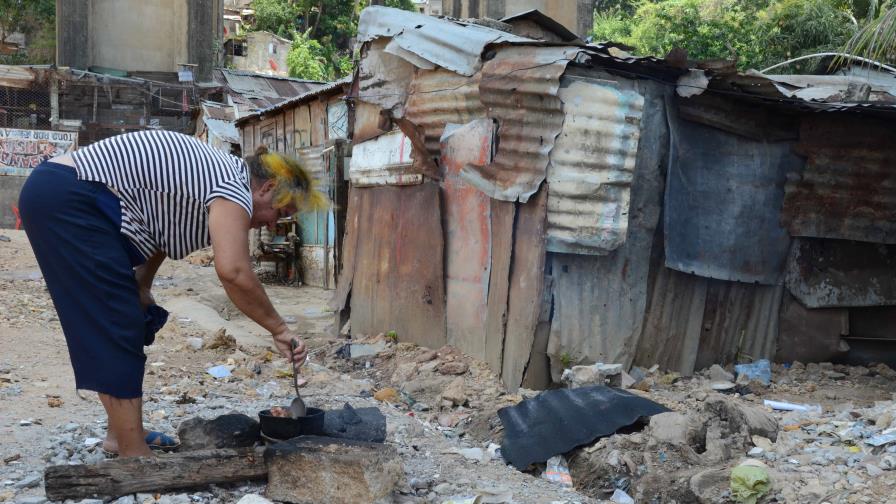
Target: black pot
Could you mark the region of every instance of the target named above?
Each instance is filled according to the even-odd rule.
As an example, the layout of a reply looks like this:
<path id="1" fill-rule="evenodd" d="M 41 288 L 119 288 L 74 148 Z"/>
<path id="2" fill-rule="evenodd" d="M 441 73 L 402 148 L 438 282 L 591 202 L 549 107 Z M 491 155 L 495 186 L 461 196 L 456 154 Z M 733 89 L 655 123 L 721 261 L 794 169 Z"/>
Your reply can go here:
<path id="1" fill-rule="evenodd" d="M 323 435 L 324 411 L 319 408 L 307 408 L 306 416 L 295 419 L 288 417 L 279 417 L 271 415 L 270 410 L 264 410 L 259 413 L 261 432 L 268 437 L 281 440 L 291 439 L 303 435 Z"/>

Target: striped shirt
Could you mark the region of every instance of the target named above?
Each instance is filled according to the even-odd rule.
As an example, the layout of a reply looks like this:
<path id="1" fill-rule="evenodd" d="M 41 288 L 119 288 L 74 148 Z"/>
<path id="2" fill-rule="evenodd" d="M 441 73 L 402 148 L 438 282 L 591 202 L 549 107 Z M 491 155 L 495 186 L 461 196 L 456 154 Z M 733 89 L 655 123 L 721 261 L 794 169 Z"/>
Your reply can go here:
<path id="1" fill-rule="evenodd" d="M 173 259 L 179 259 L 211 243 L 208 226 L 208 206 L 215 198 L 222 197 L 235 202 L 252 215 L 252 200 L 248 168 L 243 160 L 212 147 L 188 135 L 167 131 L 148 130 L 114 136 L 75 151 L 73 155 L 79 179 L 104 183 L 116 193 L 121 201 L 122 220 L 121 231 L 146 258 L 160 250 Z"/>

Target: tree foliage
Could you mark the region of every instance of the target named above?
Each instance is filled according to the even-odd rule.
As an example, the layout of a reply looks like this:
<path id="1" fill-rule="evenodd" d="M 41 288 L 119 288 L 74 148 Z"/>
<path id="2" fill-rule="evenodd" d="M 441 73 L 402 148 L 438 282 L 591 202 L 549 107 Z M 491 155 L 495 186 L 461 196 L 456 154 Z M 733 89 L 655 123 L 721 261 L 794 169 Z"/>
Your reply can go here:
<path id="1" fill-rule="evenodd" d="M 875 0 L 868 0 L 871 4 L 866 16 L 868 22 L 845 44 L 844 52 L 884 63 L 896 64 L 896 1 L 879 2 Z"/>
<path id="2" fill-rule="evenodd" d="M 254 0 L 252 5 L 256 12 L 254 29 L 269 31 L 294 41 L 287 59 L 290 75 L 296 77 L 317 80 L 330 80 L 344 76 L 351 71 L 351 41 L 356 35 L 360 11 L 369 4 L 369 0 Z M 408 10 L 414 10 L 413 0 L 386 0 L 385 5 Z"/>
<path id="3" fill-rule="evenodd" d="M 52 62 L 55 51 L 55 0 L 0 0 L 0 42 L 6 41 L 8 37 L 14 33 L 23 33 L 28 41 L 28 52 L 23 54 L 4 56 L 0 55 L 0 64 L 21 64 L 25 63 L 40 64 Z"/>
<path id="4" fill-rule="evenodd" d="M 686 49 L 691 59 L 736 58 L 741 69 L 760 68 L 802 55 L 836 49 L 848 40 L 857 30 L 856 12 L 865 13 L 871 6 L 867 5 L 874 0 L 818 0 L 639 0 L 596 12 L 594 28 L 594 40 L 614 40 L 634 47 L 637 53 L 662 56 L 675 47 Z"/>

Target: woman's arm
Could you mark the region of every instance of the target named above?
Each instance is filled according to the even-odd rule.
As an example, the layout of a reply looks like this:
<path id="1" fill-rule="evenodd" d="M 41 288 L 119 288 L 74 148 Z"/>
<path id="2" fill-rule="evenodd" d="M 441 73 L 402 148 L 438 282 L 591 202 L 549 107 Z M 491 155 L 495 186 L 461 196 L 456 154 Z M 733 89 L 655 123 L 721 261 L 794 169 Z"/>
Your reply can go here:
<path id="1" fill-rule="evenodd" d="M 135 268 L 135 277 L 138 284 L 141 304 L 145 308 L 155 303 L 151 291 L 154 278 L 158 270 L 166 257 L 164 252 L 158 251 L 143 264 Z"/>

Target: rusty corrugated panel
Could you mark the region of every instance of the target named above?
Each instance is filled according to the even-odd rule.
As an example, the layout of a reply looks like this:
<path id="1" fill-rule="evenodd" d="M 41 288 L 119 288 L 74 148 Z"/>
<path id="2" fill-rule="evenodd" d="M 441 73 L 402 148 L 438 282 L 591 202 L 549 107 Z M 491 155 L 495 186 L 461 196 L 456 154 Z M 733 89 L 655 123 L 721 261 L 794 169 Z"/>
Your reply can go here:
<path id="1" fill-rule="evenodd" d="M 744 360 L 772 359 L 775 353 L 779 329 L 779 316 L 784 290 L 783 285 L 774 285 L 770 286 L 713 280 L 709 280 L 702 326 L 703 330 L 694 369 L 705 369 L 716 363 L 724 364 Z"/>
<path id="2" fill-rule="evenodd" d="M 357 245 L 355 251 L 350 300 L 352 328 L 353 334 L 376 334 L 395 330 L 400 340 L 438 349 L 446 343 L 445 326 L 445 298 L 442 223 L 438 184 L 428 182 L 416 186 L 400 187 L 391 186 L 357 189 L 360 198 L 357 217 L 348 215 L 349 220 L 357 218 Z"/>
<path id="3" fill-rule="evenodd" d="M 896 305 L 896 246 L 854 241 L 803 238 L 795 238 L 787 262 L 785 282 L 789 292 L 808 308 L 881 306 Z"/>
<path id="4" fill-rule="evenodd" d="M 805 167 L 800 176 L 787 182 L 782 219 L 793 236 L 829 238 L 896 244 L 896 172 L 893 168 L 893 161 L 896 157 L 896 145 L 893 141 L 892 123 L 868 117 L 837 117 L 812 115 L 803 118 L 797 152 L 807 157 Z"/>
<path id="5" fill-rule="evenodd" d="M 708 279 L 699 276 L 686 274 L 662 266 L 662 258 L 658 257 L 653 263 L 652 286 L 646 312 L 646 316 L 634 361 L 635 365 L 649 368 L 655 364 L 659 365 L 662 370 L 674 371 L 686 376 L 693 374 L 700 342 Z"/>
<path id="6" fill-rule="evenodd" d="M 666 266 L 684 272 L 717 279 L 776 284 L 781 281 L 791 236 L 779 223 L 786 176 L 798 172 L 803 161 L 792 152 L 790 143 L 756 141 L 688 121 L 678 121 L 673 129 L 675 149 L 668 176 L 665 201 L 665 232 Z"/>
<path id="7" fill-rule="evenodd" d="M 447 332 L 448 343 L 468 355 L 481 357 L 486 355 L 487 302 L 488 298 L 491 258 L 491 231 L 490 198 L 464 181 L 459 175 L 461 167 L 469 163 L 483 165 L 490 162 L 494 132 L 493 123 L 486 118 L 461 126 L 454 125 L 442 136 L 441 163 L 445 173 L 441 183 L 445 221 L 445 257 Z"/>
<path id="8" fill-rule="evenodd" d="M 480 99 L 488 111 L 488 116 L 498 122 L 500 140 L 494 162 L 482 168 L 465 169 L 462 173 L 466 180 L 490 196 L 501 200 L 526 202 L 544 181 L 550 153 L 563 124 L 564 115 L 561 101 L 557 96 L 560 78 L 569 62 L 575 58 L 581 49 L 570 47 L 524 47 L 508 46 L 499 49 L 495 57 L 484 65 L 480 87 Z"/>
<path id="9" fill-rule="evenodd" d="M 439 157 L 440 139 L 447 123 L 465 124 L 476 118 L 485 117 L 486 111 L 479 99 L 479 84 L 481 72 L 470 78 L 442 68 L 432 71 L 418 71 L 411 84 L 410 91 L 405 107 L 405 117 L 423 130 L 427 149 L 431 157 Z"/>
<path id="10" fill-rule="evenodd" d="M 544 270 L 546 261 L 545 237 L 547 190 L 545 186 L 536 193 L 532 201 L 519 205 L 514 229 L 508 295 L 507 317 L 501 378 L 507 388 L 514 391 L 521 385 L 526 366 L 529 362 L 541 311 L 544 285 Z"/>
<path id="11" fill-rule="evenodd" d="M 508 33 L 472 24 L 463 23 L 381 6 L 373 6 L 362 10 L 358 27 L 358 42 L 365 42 L 379 38 L 391 38 L 398 47 L 417 56 L 423 60 L 466 76 L 473 76 L 481 67 L 481 54 L 486 45 L 497 42 L 525 42 L 531 40 Z"/>
<path id="12" fill-rule="evenodd" d="M 549 183 L 547 245 L 548 251 L 566 253 L 604 254 L 616 249 L 625 241 L 628 222 L 630 191 L 640 134 L 640 122 L 644 100 L 629 80 L 595 75 L 594 79 L 574 78 L 563 78 L 559 92 L 565 118 L 562 130 L 551 153 L 547 177 Z"/>
<path id="13" fill-rule="evenodd" d="M 638 81 L 638 90 L 645 100 L 641 124 L 641 135 L 632 185 L 627 239 L 622 246 L 604 256 L 561 254 L 551 254 L 551 269 L 553 278 L 554 308 L 548 351 L 553 379 L 557 381 L 567 359 L 573 363 L 596 362 L 631 364 L 642 330 L 648 295 L 648 283 L 652 250 L 662 245 L 654 240 L 662 202 L 664 162 L 668 143 L 666 119 L 666 90 L 652 82 Z"/>

